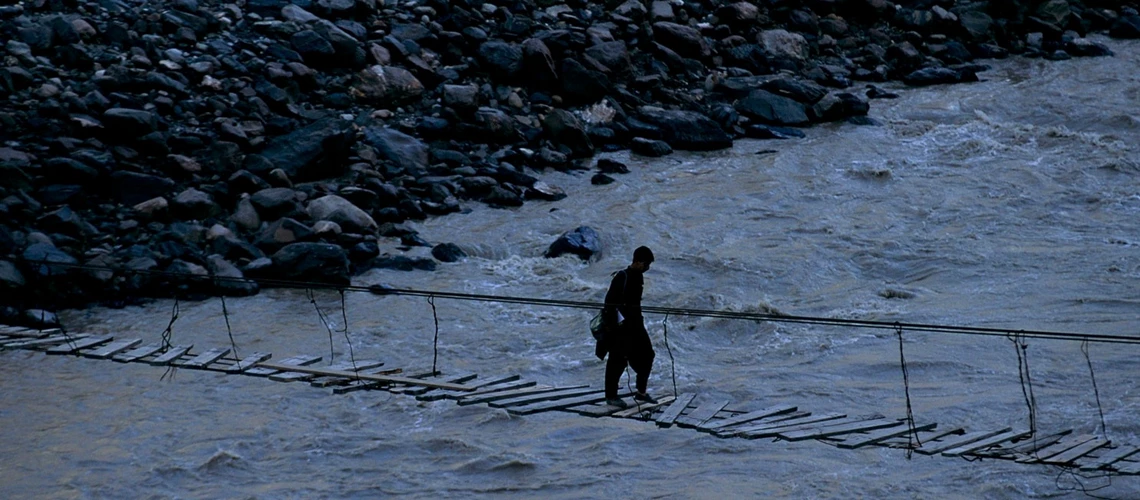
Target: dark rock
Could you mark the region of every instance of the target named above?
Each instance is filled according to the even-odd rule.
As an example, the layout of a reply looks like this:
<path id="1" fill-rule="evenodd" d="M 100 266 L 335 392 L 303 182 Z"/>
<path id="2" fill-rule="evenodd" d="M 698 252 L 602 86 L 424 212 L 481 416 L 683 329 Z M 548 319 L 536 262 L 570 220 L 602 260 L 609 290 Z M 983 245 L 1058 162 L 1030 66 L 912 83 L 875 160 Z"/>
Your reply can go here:
<path id="1" fill-rule="evenodd" d="M 347 200 L 337 195 L 326 195 L 310 202 L 307 209 L 309 215 L 313 221 L 328 221 L 336 223 L 346 231 L 356 233 L 375 233 L 377 229 L 377 224 L 369 214 Z"/>
<path id="2" fill-rule="evenodd" d="M 135 205 L 154 198 L 164 196 L 174 189 L 175 182 L 167 178 L 121 170 L 111 174 L 112 190 L 121 202 L 127 205 Z"/>
<path id="3" fill-rule="evenodd" d="M 355 136 L 351 122 L 337 118 L 324 118 L 291 133 L 272 139 L 261 155 L 271 163 L 275 168 L 283 170 L 290 178 L 298 180 L 317 180 L 336 176 L 343 172 L 346 159 L 355 140 Z M 257 175 L 265 172 L 252 171 Z"/>
<path id="4" fill-rule="evenodd" d="M 272 255 L 273 266 L 271 274 L 280 279 L 307 282 L 316 282 L 340 285 L 346 285 L 350 283 L 349 275 L 350 269 L 346 253 L 341 247 L 331 244 L 302 242 L 287 245 Z"/>
<path id="5" fill-rule="evenodd" d="M 615 182 L 615 179 L 605 174 L 601 173 L 598 173 L 591 177 L 591 184 L 596 185 L 606 185 Z"/>
<path id="6" fill-rule="evenodd" d="M 903 79 L 904 83 L 913 86 L 926 86 L 940 84 L 947 84 L 978 81 L 978 79 L 975 73 L 970 70 L 961 70 L 943 67 L 932 67 L 915 71 L 907 75 Z"/>
<path id="7" fill-rule="evenodd" d="M 1093 41 L 1083 38 L 1077 38 L 1065 44 L 1065 51 L 1077 57 L 1094 57 L 1113 56 L 1114 52 L 1102 43 Z"/>
<path id="8" fill-rule="evenodd" d="M 416 127 L 416 133 L 425 138 L 429 139 L 442 138 L 448 135 L 452 129 L 452 125 L 447 119 L 436 117 L 422 117 Z"/>
<path id="9" fill-rule="evenodd" d="M 223 210 L 214 201 L 211 195 L 193 188 L 190 188 L 180 193 L 171 201 L 170 206 L 173 215 L 178 218 L 186 220 L 203 220 L 220 214 Z"/>
<path id="10" fill-rule="evenodd" d="M 538 88 L 548 89 L 555 87 L 558 81 L 558 76 L 553 57 L 550 50 L 541 39 L 531 38 L 524 41 L 521 46 L 522 52 L 522 64 L 523 70 L 520 78 Z"/>
<path id="11" fill-rule="evenodd" d="M 73 266 L 79 263 L 77 259 L 49 243 L 35 243 L 25 248 L 22 257 L 30 273 L 43 278 L 68 276 L 74 270 Z"/>
<path id="12" fill-rule="evenodd" d="M 47 160 L 44 164 L 43 169 L 43 173 L 46 177 L 56 179 L 65 180 L 70 183 L 83 185 L 87 185 L 95 181 L 99 178 L 99 171 L 78 161 L 70 158 L 59 157 Z"/>
<path id="13" fill-rule="evenodd" d="M 102 122 L 108 130 L 113 131 L 116 136 L 138 137 L 156 131 L 158 127 L 158 117 L 153 113 L 146 111 L 123 108 L 111 108 L 103 113 Z"/>
<path id="14" fill-rule="evenodd" d="M 811 81 L 789 78 L 779 78 L 767 81 L 760 85 L 760 88 L 774 94 L 790 98 L 801 103 L 809 105 L 815 104 L 827 94 L 827 90 L 821 86 Z"/>
<path id="15" fill-rule="evenodd" d="M 379 252 L 379 247 L 377 243 L 373 241 L 365 241 L 355 244 L 349 251 L 349 259 L 355 264 L 359 264 L 367 261 L 377 256 Z"/>
<path id="16" fill-rule="evenodd" d="M 364 130 L 364 142 L 375 149 L 379 157 L 394 163 L 400 172 L 418 177 L 425 175 L 429 164 L 429 150 L 428 146 L 416 138 L 387 127 L 369 127 Z"/>
<path id="17" fill-rule="evenodd" d="M 758 124 L 752 124 L 745 128 L 745 136 L 749 138 L 758 139 L 781 139 L 802 138 L 806 137 L 805 133 L 798 129 L 792 128 Z"/>
<path id="18" fill-rule="evenodd" d="M 1114 38 L 1129 39 L 1136 39 L 1140 38 L 1140 15 L 1132 14 L 1119 16 L 1113 23 L 1109 31 L 1109 35 Z"/>
<path id="19" fill-rule="evenodd" d="M 227 182 L 231 193 L 237 194 L 244 193 L 254 193 L 265 189 L 269 189 L 270 185 L 260 177 L 246 170 L 238 170 L 231 175 Z M 260 155 L 247 155 L 245 163 L 250 164 L 249 156 L 255 156 L 262 158 Z M 273 169 L 271 163 L 268 169 L 263 170 L 266 172 Z"/>
<path id="20" fill-rule="evenodd" d="M 626 174 L 630 173 L 630 169 L 625 164 L 606 158 L 597 159 L 596 165 L 600 173 L 613 174 Z"/>
<path id="21" fill-rule="evenodd" d="M 481 201 L 493 207 L 516 207 L 524 205 L 522 197 L 518 194 L 503 187 L 495 185 L 491 188 L 490 192 L 483 197 Z"/>
<path id="22" fill-rule="evenodd" d="M 292 217 L 304 212 L 296 198 L 296 194 L 291 188 L 270 188 L 258 191 L 249 198 L 261 218 L 268 221 L 272 221 L 284 217 Z"/>
<path id="23" fill-rule="evenodd" d="M 601 72 L 589 69 L 576 60 L 568 58 L 563 60 L 561 68 L 561 76 L 560 80 L 564 102 L 571 104 L 581 104 L 594 103 L 605 97 L 610 91 L 612 84 L 608 77 Z"/>
<path id="24" fill-rule="evenodd" d="M 649 107 L 642 107 L 639 114 L 640 118 L 661 130 L 663 140 L 676 149 L 696 151 L 706 151 L 730 148 L 732 144 L 732 139 L 718 124 L 709 118 L 697 112 L 676 110 L 667 110 Z"/>
<path id="25" fill-rule="evenodd" d="M 632 62 L 627 48 L 624 42 L 620 41 L 613 41 L 600 43 L 591 47 L 586 50 L 586 55 L 592 58 L 602 64 L 616 75 L 621 76 L 628 75 L 633 71 Z"/>
<path id="26" fill-rule="evenodd" d="M 415 270 L 432 271 L 436 270 L 437 266 L 436 262 L 432 259 L 419 257 L 410 257 L 399 255 L 395 256 L 379 256 L 374 258 L 365 266 L 366 268 L 389 269 L 404 271 L 411 271 Z"/>
<path id="27" fill-rule="evenodd" d="M 543 120 L 544 133 L 555 143 L 565 145 L 570 149 L 572 157 L 591 157 L 595 152 L 594 145 L 586 133 L 584 125 L 578 117 L 567 111 L 560 109 L 552 109 Z"/>
<path id="28" fill-rule="evenodd" d="M 36 191 L 36 198 L 46 206 L 69 205 L 80 206 L 85 204 L 84 187 L 80 185 L 69 184 L 67 185 L 51 185 L 43 186 Z"/>
<path id="29" fill-rule="evenodd" d="M 68 206 L 63 206 L 40 217 L 37 221 L 38 226 L 45 230 L 64 234 L 71 237 L 80 238 L 97 234 L 96 228 L 86 222 Z"/>
<path id="30" fill-rule="evenodd" d="M 23 326 L 35 329 L 40 329 L 59 328 L 61 324 L 56 314 L 53 312 L 40 309 L 30 309 L 23 312 L 22 317 L 16 321 Z"/>
<path id="31" fill-rule="evenodd" d="M 214 294 L 238 297 L 256 295 L 261 289 L 257 282 L 245 278 L 243 273 L 235 266 L 220 255 L 209 255 L 207 259 L 207 267 L 210 273 L 214 278 Z"/>
<path id="32" fill-rule="evenodd" d="M 511 143 L 519 140 L 519 131 L 515 120 L 509 115 L 499 109 L 488 107 L 481 107 L 475 113 L 473 121 L 477 127 L 478 135 L 491 142 L 500 142 Z"/>
<path id="33" fill-rule="evenodd" d="M 673 151 L 669 144 L 660 140 L 649 139 L 641 137 L 636 137 L 631 140 L 629 145 L 632 152 L 643 156 L 654 157 L 661 157 L 671 154 Z"/>
<path id="34" fill-rule="evenodd" d="M 456 110 L 462 113 L 468 114 L 475 111 L 479 106 L 479 87 L 473 85 L 443 85 L 441 89 L 441 96 L 443 104 Z"/>
<path id="35" fill-rule="evenodd" d="M 431 252 L 434 258 L 442 262 L 455 262 L 467 257 L 469 256 L 457 245 L 453 243 L 441 243 L 432 248 Z"/>
<path id="36" fill-rule="evenodd" d="M 567 194 L 562 189 L 542 181 L 536 181 L 531 187 L 524 192 L 527 199 L 534 199 L 548 201 L 556 201 L 567 198 Z"/>
<path id="37" fill-rule="evenodd" d="M 792 99 L 774 94 L 764 90 L 755 90 L 746 97 L 736 103 L 735 108 L 742 114 L 765 123 L 780 125 L 806 125 L 810 122 L 803 104 Z"/>
<path id="38" fill-rule="evenodd" d="M 483 43 L 478 50 L 479 61 L 483 66 L 496 80 L 500 79 L 510 81 L 516 77 L 522 68 L 523 64 L 523 49 L 517 45 L 498 40 L 493 40 Z"/>
<path id="39" fill-rule="evenodd" d="M 573 230 L 565 233 L 549 246 L 544 254 L 545 258 L 553 258 L 568 254 L 574 255 L 585 261 L 601 256 L 602 248 L 601 240 L 598 234 L 593 228 L 586 226 L 581 226 Z"/>
<path id="40" fill-rule="evenodd" d="M 232 234 L 227 234 L 214 238 L 211 243 L 210 247 L 214 254 L 220 255 L 227 259 L 236 260 L 254 260 L 266 256 L 260 249 L 255 246 Z"/>

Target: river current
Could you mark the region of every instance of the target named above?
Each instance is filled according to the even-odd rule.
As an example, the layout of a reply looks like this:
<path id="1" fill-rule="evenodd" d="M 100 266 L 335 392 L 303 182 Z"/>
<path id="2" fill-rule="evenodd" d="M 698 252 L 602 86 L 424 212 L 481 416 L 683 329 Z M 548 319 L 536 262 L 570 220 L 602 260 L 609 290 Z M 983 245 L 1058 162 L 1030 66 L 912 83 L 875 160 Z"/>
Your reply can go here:
<path id="1" fill-rule="evenodd" d="M 503 210 L 471 204 L 472 211 L 415 224 L 425 240 L 458 243 L 471 257 L 433 272 L 370 271 L 355 284 L 599 302 L 612 272 L 625 266 L 636 245 L 650 245 L 658 259 L 646 277 L 645 305 L 1140 336 L 1140 156 L 1140 43 L 1105 40 L 1117 56 L 1053 62 L 1017 58 L 993 62 L 980 83 L 917 89 L 892 87 L 902 98 L 872 102 L 871 115 L 881 126 L 837 124 L 806 129 L 806 140 L 737 142 L 731 150 L 648 159 L 623 152 L 608 155 L 632 168 L 609 186 L 590 186 L 589 173 L 544 173 L 541 178 L 568 191 L 568 199 Z M 339 396 L 303 385 L 183 369 L 161 382 L 162 368 L 5 351 L 0 354 L 0 498 L 467 498 L 472 497 L 793 498 L 1084 498 L 1080 485 L 1112 498 L 1140 498 L 1140 478 L 1080 478 L 1043 466 L 914 455 L 891 449 L 842 450 L 821 443 L 727 439 L 645 423 L 553 413 L 514 418 L 502 410 L 364 391 Z M 895 331 L 647 315 L 658 355 L 650 391 L 665 396 L 676 388 L 748 410 L 786 403 L 811 411 L 904 417 L 906 403 Z M 410 371 L 431 367 L 435 318 L 427 299 L 352 293 L 338 293 L 268 290 L 255 297 L 226 300 L 238 353 L 273 352 L 276 360 L 300 353 L 379 360 Z M 604 364 L 592 356 L 588 311 L 437 299 L 440 368 L 488 375 L 516 373 L 543 383 L 601 385 Z M 1029 425 L 1015 347 L 1007 338 L 902 332 L 915 419 L 975 430 Z M 1138 444 L 1140 346 L 1093 344 L 1088 347 L 1100 403 L 1080 343 L 1030 339 L 1027 353 L 1041 433 L 1069 429 Z M 156 341 L 172 318 L 173 300 L 140 307 L 67 311 L 61 315 L 69 329 Z M 230 345 L 219 299 L 180 303 L 171 338 L 205 348 Z M 605 254 L 594 262 L 540 256 L 557 235 L 581 225 L 593 226 L 604 239 Z"/>

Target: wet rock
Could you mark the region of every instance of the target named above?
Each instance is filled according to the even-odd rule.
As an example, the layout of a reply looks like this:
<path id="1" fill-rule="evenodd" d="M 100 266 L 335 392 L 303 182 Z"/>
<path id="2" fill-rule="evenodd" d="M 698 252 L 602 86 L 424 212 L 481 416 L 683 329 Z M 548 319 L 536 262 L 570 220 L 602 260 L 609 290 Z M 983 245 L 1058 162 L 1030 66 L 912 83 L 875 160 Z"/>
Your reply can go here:
<path id="1" fill-rule="evenodd" d="M 1114 52 L 1102 43 L 1093 41 L 1085 38 L 1077 38 L 1065 44 L 1065 51 L 1077 57 L 1094 57 L 1113 56 Z"/>
<path id="2" fill-rule="evenodd" d="M 122 203 L 129 205 L 135 205 L 154 198 L 164 196 L 174 189 L 175 182 L 167 178 L 122 170 L 114 172 L 111 176 L 112 191 Z"/>
<path id="3" fill-rule="evenodd" d="M 210 273 L 214 278 L 214 293 L 220 295 L 238 297 L 256 295 L 261 289 L 257 282 L 245 278 L 243 273 L 235 266 L 220 255 L 207 256 L 207 267 Z"/>
<path id="4" fill-rule="evenodd" d="M 699 151 L 708 151 L 728 148 L 732 146 L 732 139 L 717 123 L 702 114 L 690 111 L 674 110 L 646 107 L 639 109 L 639 115 L 642 119 L 661 130 L 663 140 L 673 148 L 684 150 Z"/>
<path id="5" fill-rule="evenodd" d="M 827 94 L 827 90 L 822 86 L 811 81 L 789 78 L 777 78 L 772 80 L 767 81 L 760 85 L 760 88 L 774 94 L 781 96 L 790 98 L 798 102 L 809 105 L 815 104 Z"/>
<path id="6" fill-rule="evenodd" d="M 22 317 L 16 321 L 23 326 L 35 329 L 59 328 L 61 324 L 56 314 L 53 312 L 40 309 L 29 309 L 24 311 Z"/>
<path id="7" fill-rule="evenodd" d="M 534 199 L 548 201 L 558 201 L 567 197 L 565 191 L 558 187 L 549 184 L 543 181 L 537 181 L 529 189 L 524 192 L 527 199 Z"/>
<path id="8" fill-rule="evenodd" d="M 364 130 L 364 142 L 375 149 L 380 158 L 393 162 L 400 171 L 417 177 L 424 176 L 429 165 L 429 148 L 420 140 L 391 128 L 383 127 L 369 127 Z"/>
<path id="9" fill-rule="evenodd" d="M 855 95 L 847 92 L 842 92 L 829 95 L 818 103 L 812 108 L 812 113 L 818 120 L 825 121 L 835 121 L 857 116 L 865 116 L 869 111 L 869 104 Z"/>
<path id="10" fill-rule="evenodd" d="M 333 195 L 327 195 L 310 202 L 307 210 L 309 215 L 313 220 L 334 222 L 345 230 L 355 233 L 375 233 L 377 229 L 377 224 L 370 215 L 347 200 L 339 196 Z"/>
<path id="11" fill-rule="evenodd" d="M 462 250 L 459 246 L 453 243 L 441 243 L 432 248 L 431 253 L 434 258 L 442 262 L 456 262 L 469 256 Z"/>
<path id="12" fill-rule="evenodd" d="M 639 155 L 651 157 L 660 157 L 672 154 L 673 150 L 666 142 L 659 140 L 638 137 L 632 139 L 629 145 L 632 152 Z"/>
<path id="13" fill-rule="evenodd" d="M 545 258 L 553 258 L 568 254 L 577 256 L 581 259 L 587 261 L 600 256 L 602 251 L 602 244 L 598 233 L 592 228 L 588 226 L 581 226 L 573 230 L 566 232 L 550 245 L 544 254 Z"/>
<path id="14" fill-rule="evenodd" d="M 603 173 L 597 173 L 591 177 L 591 185 L 606 185 L 615 182 L 615 179 Z"/>
<path id="15" fill-rule="evenodd" d="M 810 121 L 803 105 L 795 100 L 758 89 L 752 92 L 745 98 L 736 103 L 735 109 L 744 115 L 767 124 L 800 126 L 808 124 Z"/>
<path id="16" fill-rule="evenodd" d="M 296 192 L 289 188 L 269 188 L 257 192 L 250 196 L 249 200 L 259 216 L 264 220 L 271 221 L 286 217 L 290 217 L 304 212 L 296 197 Z"/>
<path id="17" fill-rule="evenodd" d="M 316 282 L 343 285 L 349 284 L 349 262 L 346 252 L 339 246 L 323 243 L 293 243 L 282 248 L 271 257 L 273 263 L 272 274 L 275 278 L 307 282 Z"/>
<path id="18" fill-rule="evenodd" d="M 490 191 L 480 200 L 493 207 L 517 207 L 523 205 L 523 200 L 521 196 L 515 192 L 498 185 L 491 187 Z"/>
<path id="19" fill-rule="evenodd" d="M 805 138 L 804 132 L 800 130 L 792 128 L 767 125 L 757 124 L 752 124 L 745 128 L 745 136 L 749 138 L 758 139 L 780 139 Z"/>
<path id="20" fill-rule="evenodd" d="M 631 172 L 628 166 L 620 162 L 606 158 L 597 159 L 596 165 L 600 173 L 611 174 L 627 174 Z"/>
<path id="21" fill-rule="evenodd" d="M 276 168 L 280 169 L 291 178 L 301 180 L 318 180 L 336 176 L 343 172 L 344 160 L 348 155 L 355 140 L 355 135 L 350 122 L 336 118 L 324 118 L 288 134 L 273 138 L 260 154 Z M 257 175 L 263 172 L 252 171 Z"/>
<path id="22" fill-rule="evenodd" d="M 973 71 L 966 69 L 955 69 L 943 67 L 932 67 L 915 71 L 906 75 L 903 79 L 904 83 L 913 86 L 924 86 L 979 81 L 976 75 Z"/>
<path id="23" fill-rule="evenodd" d="M 375 257 L 379 254 L 379 247 L 377 243 L 372 241 L 366 241 L 355 244 L 349 251 L 349 257 L 352 263 L 357 264 L 363 263 Z"/>
<path id="24" fill-rule="evenodd" d="M 171 204 L 172 214 L 178 218 L 188 220 L 204 220 L 219 214 L 222 210 L 214 201 L 211 195 L 193 188 L 189 188 L 176 195 Z"/>
<path id="25" fill-rule="evenodd" d="M 379 269 L 391 269 L 403 271 L 412 271 L 416 270 L 433 271 L 437 269 L 437 263 L 432 259 L 420 257 L 410 257 L 401 255 L 391 256 L 383 255 L 370 260 L 365 267 L 370 269 L 374 268 Z"/>

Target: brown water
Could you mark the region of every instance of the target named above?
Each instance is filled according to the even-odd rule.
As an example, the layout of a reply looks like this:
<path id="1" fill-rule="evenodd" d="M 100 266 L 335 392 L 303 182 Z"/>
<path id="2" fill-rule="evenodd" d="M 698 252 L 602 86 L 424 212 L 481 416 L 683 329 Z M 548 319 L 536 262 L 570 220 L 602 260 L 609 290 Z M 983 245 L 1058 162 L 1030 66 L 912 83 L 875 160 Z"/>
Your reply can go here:
<path id="1" fill-rule="evenodd" d="M 428 241 L 458 243 L 473 257 L 433 272 L 372 271 L 357 284 L 389 283 L 400 287 L 575 300 L 601 300 L 610 273 L 624 266 L 634 246 L 650 245 L 658 257 L 647 277 L 645 304 L 911 322 L 1138 335 L 1139 225 L 1140 43 L 1110 42 L 1118 57 L 1059 61 L 999 60 L 979 84 L 904 90 L 901 100 L 874 102 L 871 113 L 883 126 L 836 125 L 809 129 L 805 141 L 741 141 L 730 151 L 651 159 L 614 154 L 634 171 L 608 187 L 590 186 L 588 175 L 547 174 L 543 179 L 571 193 L 564 201 L 501 210 L 475 206 L 472 213 L 429 220 L 417 227 Z M 840 450 L 823 444 L 730 440 L 643 423 L 557 414 L 511 417 L 501 410 L 368 392 L 337 396 L 307 386 L 184 370 L 164 382 L 159 368 L 6 351 L 0 354 L 0 498 L 280 498 L 473 497 L 868 498 L 1082 498 L 1073 477 L 1042 466 L 905 455 L 896 449 Z M 726 397 L 745 410 L 789 402 L 812 412 L 906 414 L 895 332 L 671 317 L 667 325 L 679 390 L 701 392 L 701 400 Z M 604 365 L 592 357 L 585 311 L 438 300 L 441 368 L 490 374 L 518 373 L 545 383 L 600 383 Z M 1029 425 L 1013 346 L 1007 339 L 904 332 L 913 407 L 917 420 L 976 429 Z M 353 355 L 411 369 L 430 367 L 434 321 L 427 300 L 348 293 L 346 316 Z M 304 292 L 273 290 L 227 303 L 238 351 L 329 355 L 330 336 Z M 1027 350 L 1041 431 L 1102 432 L 1088 367 L 1077 343 L 1035 340 Z M 1093 344 L 1090 350 L 1109 438 L 1138 444 L 1140 347 Z M 171 318 L 172 301 L 136 308 L 65 313 L 70 329 L 157 340 Z M 219 300 L 181 304 L 172 339 L 205 348 L 229 344 Z M 556 235 L 580 225 L 596 227 L 606 241 L 607 255 L 592 263 L 539 257 Z M 647 317 L 659 354 L 650 389 L 661 395 L 673 392 L 662 316 Z M 315 295 L 334 332 L 345 326 L 338 293 Z M 1097 495 L 1140 498 L 1140 479 L 1117 477 Z M 343 333 L 330 341 L 337 361 L 350 353 Z M 1090 488 L 1109 484 L 1104 478 L 1082 480 Z"/>

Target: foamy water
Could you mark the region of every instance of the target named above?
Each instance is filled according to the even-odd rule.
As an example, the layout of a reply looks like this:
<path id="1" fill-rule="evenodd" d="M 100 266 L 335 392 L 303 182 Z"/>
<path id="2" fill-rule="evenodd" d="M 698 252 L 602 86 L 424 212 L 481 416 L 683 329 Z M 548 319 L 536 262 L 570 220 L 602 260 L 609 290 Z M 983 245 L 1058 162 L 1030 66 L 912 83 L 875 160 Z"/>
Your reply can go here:
<path id="1" fill-rule="evenodd" d="M 610 273 L 624 266 L 635 246 L 652 246 L 658 261 L 646 276 L 645 304 L 880 320 L 1137 335 L 1140 162 L 1137 158 L 1140 43 L 1110 42 L 1118 57 L 1057 61 L 1001 60 L 975 84 L 901 91 L 901 100 L 873 102 L 871 114 L 882 126 L 831 125 L 807 130 L 807 140 L 741 141 L 730 151 L 676 154 L 659 160 L 612 154 L 634 171 L 608 186 L 590 186 L 589 175 L 549 173 L 543 179 L 568 191 L 569 199 L 506 210 L 481 207 L 416 226 L 427 241 L 457 243 L 473 257 L 431 272 L 372 271 L 357 283 L 573 300 L 601 300 Z M 723 440 L 683 429 L 660 430 L 651 424 L 557 414 L 511 417 L 501 410 L 368 392 L 336 396 L 304 385 L 181 370 L 167 382 L 158 368 L 15 352 L 0 353 L 0 496 L 12 498 L 334 498 L 503 496 L 573 498 L 613 495 L 637 497 L 936 498 L 1078 498 L 1073 477 L 1039 466 L 918 456 L 908 461 L 898 449 L 840 450 L 820 443 Z M 906 414 L 895 332 L 672 317 L 667 324 L 678 388 L 745 409 L 788 403 L 815 412 Z M 239 352 L 270 351 L 279 359 L 296 354 L 349 355 L 349 341 L 356 359 L 379 359 L 407 369 L 430 367 L 435 320 L 426 299 L 348 293 L 343 317 L 339 293 L 317 292 L 315 304 L 329 317 L 332 339 L 305 293 L 272 289 L 257 297 L 227 300 Z M 584 311 L 438 299 L 439 363 L 443 370 L 522 375 L 546 383 L 601 383 L 603 367 L 592 355 Z M 915 418 L 970 429 L 1028 426 L 1014 349 L 1009 340 L 903 332 Z M 1076 343 L 1030 340 L 1029 355 L 1041 431 L 1099 432 L 1100 419 L 1085 358 Z M 1140 371 L 1140 348 L 1094 344 L 1090 349 L 1109 438 L 1139 444 L 1134 374 Z M 163 301 L 140 308 L 67 312 L 70 329 L 157 340 L 170 319 L 173 302 Z M 219 300 L 180 304 L 173 340 L 205 348 L 229 344 Z M 597 262 L 540 258 L 556 235 L 583 224 L 596 228 L 607 251 Z M 673 392 L 661 315 L 646 317 L 659 354 L 650 390 Z M 1140 497 L 1140 479 L 1117 478 L 1097 495 Z M 1106 484 L 1106 479 L 1083 479 L 1089 488 Z"/>

